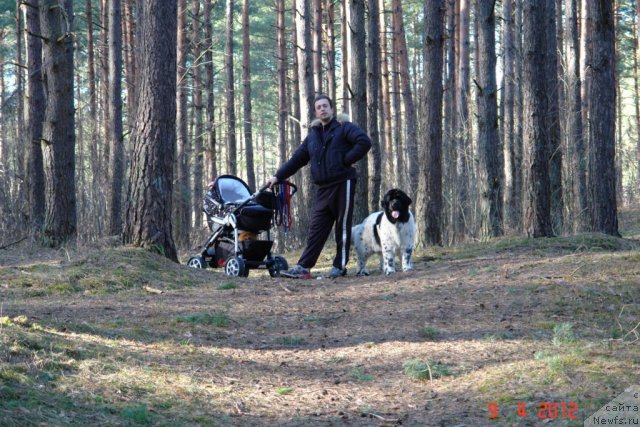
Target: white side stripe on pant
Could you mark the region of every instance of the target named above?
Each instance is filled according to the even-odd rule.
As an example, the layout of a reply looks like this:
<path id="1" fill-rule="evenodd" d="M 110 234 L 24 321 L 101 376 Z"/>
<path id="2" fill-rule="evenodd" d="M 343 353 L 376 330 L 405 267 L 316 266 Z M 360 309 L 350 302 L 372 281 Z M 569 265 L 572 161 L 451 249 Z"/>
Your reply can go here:
<path id="1" fill-rule="evenodd" d="M 341 267 L 343 270 L 346 266 L 346 262 L 347 254 L 346 250 L 347 244 L 346 246 L 347 234 L 347 221 L 349 213 L 350 199 L 350 194 L 351 180 L 346 180 L 346 205 L 344 214 L 343 218 L 342 231 L 342 252 Z"/>

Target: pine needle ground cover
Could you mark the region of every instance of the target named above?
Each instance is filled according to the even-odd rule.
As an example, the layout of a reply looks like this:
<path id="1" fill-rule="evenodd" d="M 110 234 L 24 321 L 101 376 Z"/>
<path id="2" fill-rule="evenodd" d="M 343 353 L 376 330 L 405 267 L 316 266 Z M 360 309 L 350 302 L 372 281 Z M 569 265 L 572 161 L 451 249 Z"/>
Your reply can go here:
<path id="1" fill-rule="evenodd" d="M 640 214 L 632 211 L 622 214 L 625 240 L 594 234 L 548 239 L 506 238 L 451 248 L 432 248 L 417 255 L 415 272 L 301 281 L 272 278 L 264 271 L 252 271 L 248 279 L 231 279 L 218 270 L 192 270 L 143 251 L 126 248 L 79 249 L 46 253 L 30 247 L 0 253 L 0 424 L 10 426 L 41 425 L 148 425 L 185 426 L 228 425 L 351 425 L 537 425 L 540 402 L 576 403 L 573 419 L 561 411 L 550 425 L 582 425 L 584 419 L 631 385 L 640 383 L 640 254 L 636 240 Z M 331 263 L 329 250 L 313 273 L 328 272 Z M 375 271 L 377 260 L 371 260 L 370 271 Z M 285 254 L 291 262 L 299 254 Z"/>

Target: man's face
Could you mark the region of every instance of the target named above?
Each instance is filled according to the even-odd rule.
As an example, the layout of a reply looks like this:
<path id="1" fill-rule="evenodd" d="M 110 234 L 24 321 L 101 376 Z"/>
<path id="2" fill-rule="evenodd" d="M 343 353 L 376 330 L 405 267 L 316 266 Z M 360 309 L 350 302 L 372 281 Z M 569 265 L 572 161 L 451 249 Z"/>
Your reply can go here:
<path id="1" fill-rule="evenodd" d="M 328 100 L 323 98 L 315 102 L 315 114 L 316 118 L 321 120 L 324 124 L 330 121 L 333 115 L 333 111 Z"/>

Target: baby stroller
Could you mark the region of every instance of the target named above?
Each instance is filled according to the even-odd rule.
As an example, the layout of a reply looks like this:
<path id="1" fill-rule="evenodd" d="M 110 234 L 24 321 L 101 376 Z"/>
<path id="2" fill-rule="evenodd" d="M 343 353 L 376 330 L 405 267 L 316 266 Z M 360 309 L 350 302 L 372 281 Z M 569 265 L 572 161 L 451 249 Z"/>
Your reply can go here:
<path id="1" fill-rule="evenodd" d="M 190 258 L 187 265 L 192 268 L 223 267 L 226 275 L 236 277 L 248 277 L 250 269 L 266 267 L 271 277 L 279 276 L 280 272 L 288 269 L 288 264 L 285 258 L 271 255 L 272 242 L 270 235 L 270 230 L 276 207 L 276 195 L 271 191 L 266 191 L 266 186 L 252 194 L 247 184 L 240 178 L 230 175 L 221 175 L 210 184 L 203 201 L 203 210 L 207 216 L 207 222 L 212 233 L 204 245 L 201 254 Z M 258 235 L 266 231 L 266 240 L 257 240 Z M 295 185 L 287 183 L 291 187 L 292 195 L 298 190 Z"/>

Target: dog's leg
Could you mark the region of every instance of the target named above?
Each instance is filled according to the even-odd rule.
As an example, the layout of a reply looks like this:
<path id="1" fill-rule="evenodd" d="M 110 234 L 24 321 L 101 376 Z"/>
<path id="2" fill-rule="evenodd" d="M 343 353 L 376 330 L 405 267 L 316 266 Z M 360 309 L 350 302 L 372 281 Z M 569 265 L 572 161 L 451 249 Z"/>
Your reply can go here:
<path id="1" fill-rule="evenodd" d="M 412 252 L 412 248 L 404 248 L 402 255 L 402 259 L 403 271 L 409 271 L 413 270 L 413 265 L 411 259 Z"/>
<path id="2" fill-rule="evenodd" d="M 395 254 L 392 246 L 384 245 L 384 243 L 382 248 L 383 264 L 383 269 L 385 274 L 391 274 L 396 272 L 395 265 Z"/>
<path id="3" fill-rule="evenodd" d="M 363 232 L 362 227 L 358 225 L 358 227 L 353 228 L 352 241 L 356 250 L 357 256 L 357 270 L 356 275 L 361 276 L 370 275 L 366 268 L 366 264 L 367 260 L 371 254 L 371 249 L 369 245 L 362 236 Z"/>
<path id="4" fill-rule="evenodd" d="M 370 274 L 366 268 L 366 263 L 371 253 L 367 251 L 368 247 L 364 243 L 362 246 L 357 248 L 358 262 L 358 266 L 356 274 L 358 276 L 367 276 Z"/>

